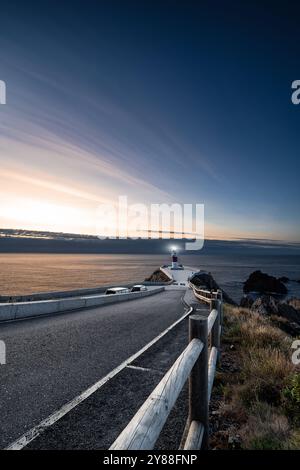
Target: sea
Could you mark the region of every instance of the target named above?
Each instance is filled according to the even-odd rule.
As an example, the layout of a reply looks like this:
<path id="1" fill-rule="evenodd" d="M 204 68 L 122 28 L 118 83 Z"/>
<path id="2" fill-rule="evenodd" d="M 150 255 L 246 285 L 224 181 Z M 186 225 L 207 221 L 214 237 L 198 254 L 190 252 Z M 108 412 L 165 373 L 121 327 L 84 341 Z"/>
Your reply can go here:
<path id="1" fill-rule="evenodd" d="M 23 254 L 5 253 L 0 255 L 0 295 L 13 295 L 30 294 L 36 292 L 42 292 L 92 287 L 97 287 L 103 285 L 115 285 L 142 281 L 161 265 L 169 263 L 169 254 L 164 255 L 94 254 Z M 288 255 L 242 255 L 238 254 L 214 255 L 196 254 L 198 255 L 181 255 L 179 260 L 182 264 L 211 272 L 215 279 L 234 301 L 239 302 L 243 294 L 243 282 L 248 278 L 249 274 L 258 269 L 271 275 L 278 277 L 287 276 L 291 281 L 287 283 L 288 297 L 300 297 L 300 284 L 294 281 L 300 280 L 300 256 Z"/>

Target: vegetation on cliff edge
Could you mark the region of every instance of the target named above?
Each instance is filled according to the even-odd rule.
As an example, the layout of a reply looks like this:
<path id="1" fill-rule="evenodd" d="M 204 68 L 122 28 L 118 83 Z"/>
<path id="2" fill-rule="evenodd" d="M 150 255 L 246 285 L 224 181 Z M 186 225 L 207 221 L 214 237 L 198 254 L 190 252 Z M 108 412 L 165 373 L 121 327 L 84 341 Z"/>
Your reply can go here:
<path id="1" fill-rule="evenodd" d="M 225 305 L 224 314 L 222 357 L 221 364 L 216 376 L 211 409 L 211 448 L 273 449 L 300 449 L 300 367 L 293 364 L 291 359 L 292 353 L 291 344 L 294 339 L 289 336 L 277 327 L 271 317 L 266 317 L 242 308 Z"/>

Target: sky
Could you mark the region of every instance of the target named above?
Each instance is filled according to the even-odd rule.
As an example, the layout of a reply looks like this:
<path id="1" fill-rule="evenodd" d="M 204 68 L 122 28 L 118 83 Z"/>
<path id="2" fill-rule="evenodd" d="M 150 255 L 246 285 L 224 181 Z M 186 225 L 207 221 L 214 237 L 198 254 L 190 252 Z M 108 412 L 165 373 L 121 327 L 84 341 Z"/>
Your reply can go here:
<path id="1" fill-rule="evenodd" d="M 252 2 L 130 1 L 12 1 L 1 4 L 0 53 L 0 79 L 6 82 L 6 105 L 0 105 L 0 227 L 97 234 L 97 211 L 100 204 L 116 203 L 119 195 L 126 195 L 130 204 L 205 204 L 205 237 L 221 239 L 248 238 L 300 241 L 299 203 L 300 107 L 291 103 L 291 82 L 300 78 L 298 10 L 289 2 Z"/>

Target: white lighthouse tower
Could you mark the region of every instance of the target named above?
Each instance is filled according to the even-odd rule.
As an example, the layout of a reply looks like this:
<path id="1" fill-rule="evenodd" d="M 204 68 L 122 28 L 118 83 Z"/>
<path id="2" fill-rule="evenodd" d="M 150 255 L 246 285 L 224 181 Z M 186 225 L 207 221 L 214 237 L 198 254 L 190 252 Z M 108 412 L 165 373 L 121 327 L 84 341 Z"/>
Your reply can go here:
<path id="1" fill-rule="evenodd" d="M 175 247 L 173 247 L 172 250 L 172 255 L 171 253 L 172 258 L 172 262 L 171 269 L 179 269 L 178 260 L 178 259 Z"/>

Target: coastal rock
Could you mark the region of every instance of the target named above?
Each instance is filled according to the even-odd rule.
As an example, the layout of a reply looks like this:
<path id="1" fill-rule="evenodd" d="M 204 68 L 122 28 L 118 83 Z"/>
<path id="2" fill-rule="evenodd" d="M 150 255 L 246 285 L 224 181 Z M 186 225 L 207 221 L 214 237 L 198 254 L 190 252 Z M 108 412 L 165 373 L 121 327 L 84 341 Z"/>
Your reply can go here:
<path id="1" fill-rule="evenodd" d="M 294 298 L 289 299 L 287 302 L 288 305 L 290 305 L 296 309 L 299 314 L 300 317 L 300 299 L 296 298 L 292 297 Z"/>
<path id="2" fill-rule="evenodd" d="M 250 295 L 249 294 L 242 297 L 242 298 L 240 302 L 240 307 L 245 308 L 251 308 L 252 304 L 253 304 L 255 299 Z"/>
<path id="3" fill-rule="evenodd" d="M 274 297 L 266 295 L 257 298 L 253 303 L 251 307 L 251 312 L 256 312 L 263 315 L 269 315 L 273 314 L 277 315 L 278 313 L 278 304 Z"/>
<path id="4" fill-rule="evenodd" d="M 291 280 L 287 277 L 285 276 L 281 276 L 283 277 L 278 278 L 279 281 L 283 283 L 286 283 L 290 281 Z"/>
<path id="5" fill-rule="evenodd" d="M 273 315 L 272 318 L 272 323 L 273 323 L 279 328 L 286 333 L 294 337 L 298 337 L 300 334 L 300 323 L 292 322 L 289 321 L 285 318 L 281 317 L 277 315 Z"/>
<path id="6" fill-rule="evenodd" d="M 206 289 L 210 291 L 213 290 L 215 291 L 219 289 L 222 290 L 223 294 L 223 301 L 232 305 L 236 305 L 236 304 L 219 286 L 210 273 L 204 271 L 200 271 L 196 273 L 190 278 L 190 282 L 196 286 L 196 287 L 200 287 Z"/>
<path id="7" fill-rule="evenodd" d="M 287 319 L 291 322 L 299 323 L 300 325 L 300 316 L 298 311 L 293 306 L 288 304 L 288 303 L 279 302 L 277 306 L 278 314 L 278 315 L 283 317 Z"/>
<path id="8" fill-rule="evenodd" d="M 290 335 L 291 334 L 293 336 L 298 336 L 296 337 L 300 336 L 300 325 L 297 323 L 293 322 L 289 322 L 288 324 L 291 331 Z"/>
<path id="9" fill-rule="evenodd" d="M 277 319 L 278 326 L 284 331 L 293 336 L 300 334 L 300 309 L 295 308 L 294 305 L 300 306 L 300 299 L 292 299 L 287 302 L 281 302 L 277 300 L 271 296 L 265 295 L 256 299 L 254 303 L 252 304 L 251 309 L 252 312 L 256 312 L 262 315 L 272 316 L 273 320 Z M 293 301 L 293 305 L 289 303 Z"/>
<path id="10" fill-rule="evenodd" d="M 250 274 L 249 278 L 247 280 L 244 284 L 244 288 L 243 289 L 245 293 L 254 292 L 265 294 L 269 293 L 282 294 L 287 294 L 287 289 L 283 282 L 273 276 L 263 273 L 259 269 Z"/>
<path id="11" fill-rule="evenodd" d="M 204 272 L 200 271 L 196 273 L 190 278 L 190 282 L 194 284 L 195 286 L 200 287 L 204 287 L 208 290 L 215 290 L 220 289 L 218 285 L 211 274 L 203 271 Z"/>
<path id="12" fill-rule="evenodd" d="M 170 280 L 166 274 L 162 271 L 159 269 L 158 269 L 152 273 L 149 277 L 144 280 L 147 282 L 152 282 L 165 283 L 169 283 L 170 281 Z"/>

